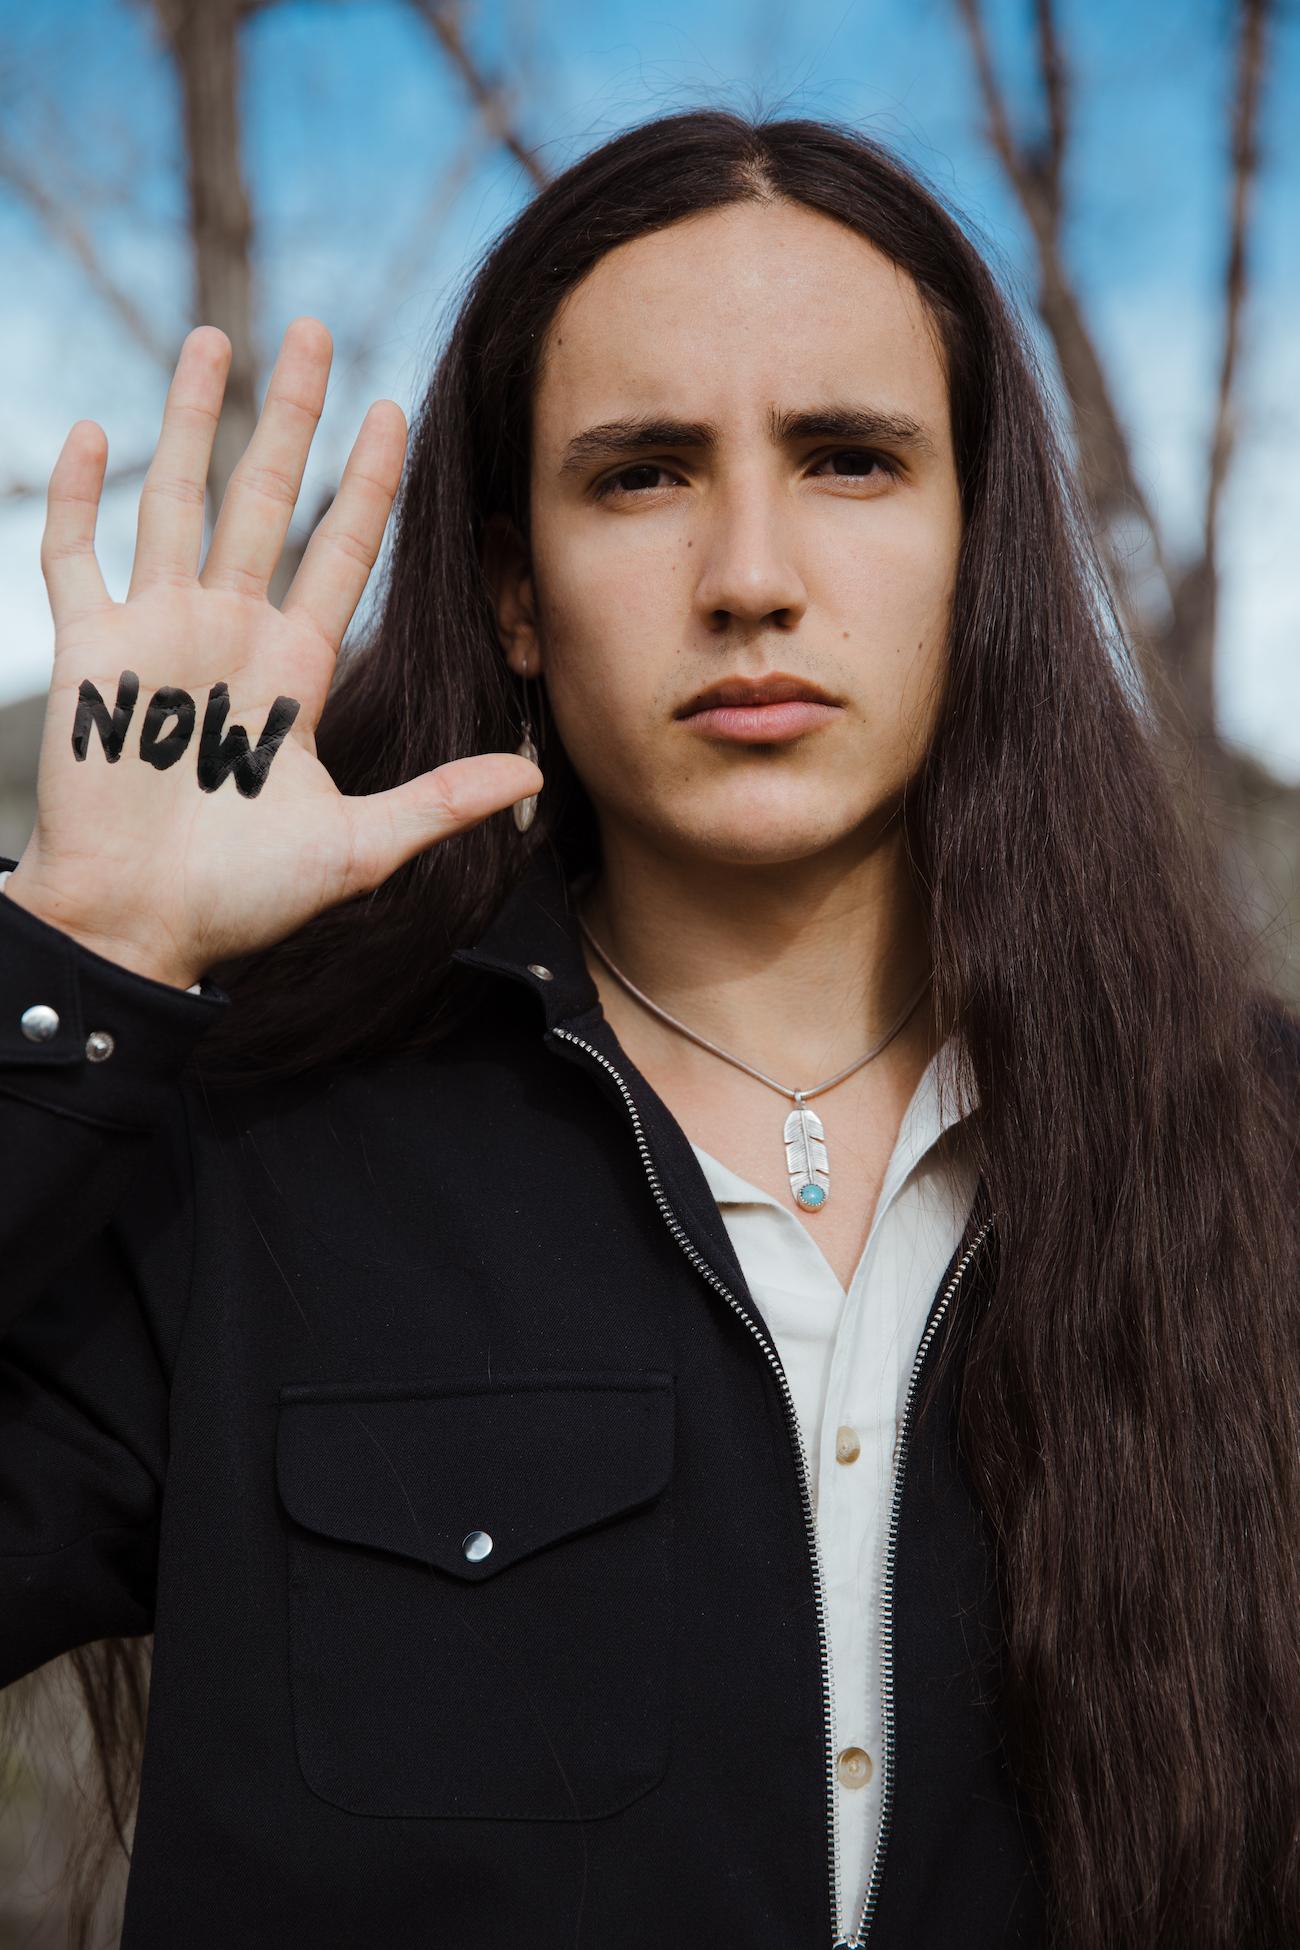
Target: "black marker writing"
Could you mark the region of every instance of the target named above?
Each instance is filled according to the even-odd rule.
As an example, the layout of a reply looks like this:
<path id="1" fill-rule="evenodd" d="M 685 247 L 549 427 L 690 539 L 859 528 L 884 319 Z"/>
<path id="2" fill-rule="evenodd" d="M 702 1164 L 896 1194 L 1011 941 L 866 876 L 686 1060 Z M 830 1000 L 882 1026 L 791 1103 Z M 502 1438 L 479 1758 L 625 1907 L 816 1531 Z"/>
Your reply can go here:
<path id="1" fill-rule="evenodd" d="M 250 750 L 247 734 L 242 725 L 232 725 L 223 741 L 221 730 L 229 710 L 228 686 L 222 681 L 211 688 L 202 728 L 198 758 L 198 782 L 205 791 L 215 791 L 229 772 L 233 772 L 237 789 L 243 797 L 254 797 L 260 792 L 272 760 L 301 708 L 297 700 L 282 696 L 277 697 L 270 708 L 264 729 L 256 747 Z"/>
<path id="2" fill-rule="evenodd" d="M 194 699 L 187 691 L 174 687 L 165 687 L 155 692 L 147 708 L 141 729 L 140 756 L 159 770 L 167 769 L 183 755 L 192 734 L 196 713 Z M 162 725 L 169 716 L 175 716 L 178 722 L 166 736 L 160 735 Z"/>
<path id="3" fill-rule="evenodd" d="M 273 758 L 299 713 L 299 701 L 281 694 L 273 701 L 260 740 L 251 749 L 245 728 L 235 723 L 222 735 L 229 708 L 229 691 L 225 681 L 211 686 L 201 731 L 197 765 L 198 781 L 203 791 L 215 791 L 229 774 L 242 797 L 255 798 L 265 782 Z M 111 714 L 98 688 L 88 679 L 80 684 L 72 735 L 72 748 L 78 761 L 87 759 L 92 726 L 98 729 L 108 762 L 119 760 L 139 693 L 139 678 L 133 671 L 121 672 L 115 706 Z M 153 694 L 142 722 L 139 749 L 141 758 L 161 771 L 176 763 L 190 744 L 196 718 L 196 704 L 190 693 L 178 687 L 163 687 Z M 170 717 L 177 721 L 164 735 L 163 727 Z"/>
<path id="4" fill-rule="evenodd" d="M 97 687 L 88 679 L 80 683 L 72 733 L 72 747 L 77 760 L 86 760 L 92 725 L 99 730 L 106 757 L 113 764 L 119 759 L 138 695 L 139 681 L 137 674 L 125 669 L 120 676 L 115 707 L 111 713 Z"/>

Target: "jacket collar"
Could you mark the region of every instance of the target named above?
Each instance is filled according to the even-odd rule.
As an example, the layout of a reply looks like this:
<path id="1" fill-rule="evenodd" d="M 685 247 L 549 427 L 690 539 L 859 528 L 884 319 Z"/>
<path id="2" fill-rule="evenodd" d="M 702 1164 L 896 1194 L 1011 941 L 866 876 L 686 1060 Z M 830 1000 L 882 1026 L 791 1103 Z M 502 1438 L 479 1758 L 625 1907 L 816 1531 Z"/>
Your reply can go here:
<path id="1" fill-rule="evenodd" d="M 474 945 L 453 951 L 453 961 L 509 977 L 532 989 L 543 1007 L 548 1042 L 557 1043 L 548 1033 L 559 1025 L 579 1031 L 629 1081 L 640 1110 L 670 1202 L 689 1220 L 695 1241 L 715 1267 L 720 1267 L 753 1312 L 757 1311 L 711 1188 L 686 1133 L 623 1051 L 603 1014 L 599 994 L 586 963 L 575 909 L 584 881 L 567 881 L 557 854 L 545 843 L 532 858 Z M 989 1215 L 986 1187 L 980 1178 L 965 1238 L 954 1257 L 944 1283 L 955 1269 L 961 1250 Z M 991 1232 L 985 1250 L 992 1253 L 997 1241 Z"/>
<path id="2" fill-rule="evenodd" d="M 451 959 L 466 966 L 503 974 L 534 990 L 542 1003 L 547 1029 L 599 1011 L 599 995 L 586 964 L 575 909 L 582 881 L 568 882 L 552 845 L 541 845 L 474 944 L 454 951 Z"/>
<path id="3" fill-rule="evenodd" d="M 657 1181 L 671 1211 L 684 1221 L 693 1245 L 757 1314 L 757 1310 L 720 1213 L 686 1133 L 619 1044 L 603 1012 L 598 991 L 586 964 L 575 910 L 583 881 L 568 882 L 553 850 L 544 844 L 526 867 L 475 944 L 453 952 L 454 962 L 517 980 L 537 994 L 545 1015 L 545 1040 L 556 1053 L 582 1065 L 606 1093 L 619 1101 L 619 1117 L 626 1118 L 620 1094 L 625 1085 L 636 1104 L 635 1120 L 653 1156 L 652 1185 Z M 553 1032 L 558 1028 L 579 1036 L 598 1059 L 594 1065 Z"/>

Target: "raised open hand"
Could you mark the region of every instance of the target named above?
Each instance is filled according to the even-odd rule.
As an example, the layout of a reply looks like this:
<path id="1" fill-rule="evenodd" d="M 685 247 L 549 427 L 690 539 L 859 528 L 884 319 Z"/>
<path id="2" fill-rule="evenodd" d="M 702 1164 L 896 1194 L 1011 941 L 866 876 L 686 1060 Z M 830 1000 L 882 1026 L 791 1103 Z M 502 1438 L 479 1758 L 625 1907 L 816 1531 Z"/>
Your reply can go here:
<path id="1" fill-rule="evenodd" d="M 539 768 L 513 753 L 462 757 L 388 791 L 355 798 L 341 794 L 315 755 L 315 733 L 341 642 L 375 563 L 402 470 L 407 424 L 395 401 L 376 401 L 363 420 L 334 501 L 315 530 L 280 609 L 267 600 L 326 393 L 333 341 L 321 322 L 299 317 L 286 330 L 252 439 L 232 475 L 201 570 L 205 483 L 232 350 L 224 332 L 202 325 L 185 339 L 167 396 L 160 439 L 142 489 L 132 578 L 124 603 L 110 598 L 93 547 L 108 446 L 100 426 L 84 419 L 71 428 L 51 475 L 41 561 L 55 626 L 55 659 L 40 751 L 35 829 L 5 892 L 104 955 L 156 978 L 185 987 L 215 963 L 272 944 L 324 909 L 378 885 L 415 853 L 540 789 Z"/>

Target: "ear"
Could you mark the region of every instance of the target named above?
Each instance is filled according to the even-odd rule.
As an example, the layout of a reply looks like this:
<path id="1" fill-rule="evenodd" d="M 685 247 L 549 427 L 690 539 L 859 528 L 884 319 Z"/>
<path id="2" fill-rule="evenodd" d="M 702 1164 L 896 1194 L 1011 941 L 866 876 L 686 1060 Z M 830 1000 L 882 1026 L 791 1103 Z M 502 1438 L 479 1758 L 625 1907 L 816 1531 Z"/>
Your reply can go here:
<path id="1" fill-rule="evenodd" d="M 517 676 L 538 677 L 543 668 L 530 554 L 513 523 L 506 515 L 492 514 L 485 524 L 481 555 L 484 577 L 496 618 L 498 635 L 508 666 Z"/>

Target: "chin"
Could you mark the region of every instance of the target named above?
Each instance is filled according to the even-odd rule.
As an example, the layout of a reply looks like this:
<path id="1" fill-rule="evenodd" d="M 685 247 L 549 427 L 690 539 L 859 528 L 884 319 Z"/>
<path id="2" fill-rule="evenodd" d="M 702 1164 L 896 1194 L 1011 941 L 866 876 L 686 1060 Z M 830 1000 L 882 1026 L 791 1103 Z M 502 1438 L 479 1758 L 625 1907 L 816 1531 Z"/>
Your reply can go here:
<path id="1" fill-rule="evenodd" d="M 769 813 L 751 817 L 714 816 L 695 823 L 683 822 L 679 807 L 673 825 L 674 851 L 693 859 L 744 867 L 775 867 L 805 861 L 849 845 L 862 828 L 860 819 L 846 823 L 841 809 L 839 818 L 793 817 L 788 813 Z"/>

